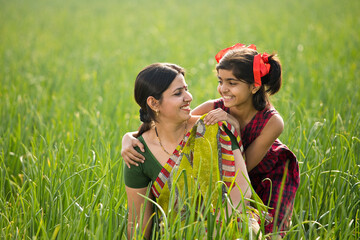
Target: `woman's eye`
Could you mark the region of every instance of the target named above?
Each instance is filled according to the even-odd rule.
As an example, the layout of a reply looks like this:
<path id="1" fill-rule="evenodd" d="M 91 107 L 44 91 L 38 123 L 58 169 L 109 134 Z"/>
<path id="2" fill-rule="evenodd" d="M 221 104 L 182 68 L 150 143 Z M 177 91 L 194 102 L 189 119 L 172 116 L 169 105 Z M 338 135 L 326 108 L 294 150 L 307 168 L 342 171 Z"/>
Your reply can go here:
<path id="1" fill-rule="evenodd" d="M 230 82 L 229 84 L 233 86 L 238 84 L 235 82 Z"/>
<path id="2" fill-rule="evenodd" d="M 218 80 L 218 84 L 221 85 L 222 83 L 222 81 L 220 80 Z"/>
<path id="3" fill-rule="evenodd" d="M 180 96 L 181 94 L 181 92 L 178 92 L 173 95 Z"/>

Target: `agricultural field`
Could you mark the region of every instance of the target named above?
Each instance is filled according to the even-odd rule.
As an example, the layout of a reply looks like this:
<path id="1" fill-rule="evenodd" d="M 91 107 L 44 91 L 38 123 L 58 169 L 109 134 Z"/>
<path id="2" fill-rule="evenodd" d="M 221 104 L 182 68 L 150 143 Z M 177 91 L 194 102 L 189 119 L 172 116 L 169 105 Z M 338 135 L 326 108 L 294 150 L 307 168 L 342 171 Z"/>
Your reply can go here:
<path id="1" fill-rule="evenodd" d="M 140 124 L 139 109 L 134 100 L 133 88 L 136 75 L 145 66 L 154 62 L 173 62 L 186 68 L 186 80 L 193 97 L 192 108 L 209 99 L 218 98 L 214 55 L 221 49 L 237 43 L 255 44 L 260 52 L 277 53 L 282 63 L 283 71 L 283 84 L 280 92 L 271 97 L 271 102 L 281 114 L 286 126 L 280 138 L 296 155 L 299 161 L 301 182 L 295 200 L 291 227 L 284 239 L 360 239 L 360 50 L 360 1 L 311 0 L 295 1 L 197 0 L 170 1 L 122 0 L 54 0 L 50 1 L 0 0 L 0 239 L 126 239 L 126 223 L 127 203 L 122 173 L 124 165 L 120 154 L 122 137 L 126 132 L 136 130 Z M 162 235 L 161 239 L 202 238 L 203 225 L 195 219 L 188 227 L 180 228 L 175 224 Z M 225 229 L 223 237 L 229 236 L 229 229 Z"/>

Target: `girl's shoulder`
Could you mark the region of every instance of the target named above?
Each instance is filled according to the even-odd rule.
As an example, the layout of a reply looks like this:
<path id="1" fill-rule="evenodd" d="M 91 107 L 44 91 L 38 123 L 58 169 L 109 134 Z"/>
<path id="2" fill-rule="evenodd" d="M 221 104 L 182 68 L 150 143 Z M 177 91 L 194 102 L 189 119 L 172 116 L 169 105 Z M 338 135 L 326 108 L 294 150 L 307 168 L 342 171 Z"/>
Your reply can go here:
<path id="1" fill-rule="evenodd" d="M 263 113 L 265 122 L 264 125 L 262 132 L 267 132 L 271 135 L 277 136 L 276 137 L 276 138 L 281 134 L 284 128 L 284 122 L 282 117 L 281 116 L 273 106 L 270 106 L 266 108 Z"/>
<path id="2" fill-rule="evenodd" d="M 271 105 L 267 105 L 263 110 L 257 112 L 253 119 L 255 121 L 259 121 L 263 122 L 263 120 L 265 125 L 274 115 L 278 116 L 282 119 L 280 115 L 276 109 Z"/>
<path id="3" fill-rule="evenodd" d="M 273 127 L 277 129 L 281 129 L 283 125 L 283 121 L 281 116 L 280 115 L 273 106 L 267 105 L 264 109 L 257 112 L 250 122 L 246 125 L 242 131 L 242 136 L 245 135 L 250 135 L 255 138 L 258 135 L 262 132 L 265 127 L 268 129 L 272 129 Z"/>
<path id="4" fill-rule="evenodd" d="M 279 114 L 278 112 L 273 105 L 269 104 L 260 112 L 263 112 L 265 114 L 269 114 L 273 115 L 275 114 Z"/>

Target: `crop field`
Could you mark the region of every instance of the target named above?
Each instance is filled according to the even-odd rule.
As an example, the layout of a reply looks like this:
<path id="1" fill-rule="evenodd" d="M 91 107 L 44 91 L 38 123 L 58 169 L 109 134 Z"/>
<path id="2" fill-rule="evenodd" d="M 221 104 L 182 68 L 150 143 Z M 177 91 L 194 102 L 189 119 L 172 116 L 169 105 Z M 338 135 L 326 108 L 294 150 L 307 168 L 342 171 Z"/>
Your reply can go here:
<path id="1" fill-rule="evenodd" d="M 360 239 L 360 14 L 360 1 L 310 0 L 296 1 L 196 0 L 170 1 L 124 0 L 50 0 L 0 0 L 0 239 L 126 239 L 126 224 L 127 202 L 122 173 L 124 165 L 121 156 L 121 138 L 127 132 L 136 130 L 140 124 L 138 107 L 134 100 L 133 89 L 136 75 L 143 67 L 154 62 L 172 62 L 186 68 L 186 80 L 193 97 L 192 108 L 209 99 L 218 98 L 214 56 L 219 50 L 237 43 L 255 44 L 260 52 L 277 53 L 282 63 L 283 71 L 283 83 L 280 92 L 269 99 L 284 119 L 285 128 L 280 138 L 296 155 L 299 161 L 301 182 L 295 200 L 291 227 L 284 239 Z M 196 219 L 186 227 L 171 226 L 161 235 L 162 239 L 187 239 L 204 238 L 203 226 Z M 224 230 L 223 239 L 230 235 Z M 141 232 L 136 238 L 141 239 Z"/>

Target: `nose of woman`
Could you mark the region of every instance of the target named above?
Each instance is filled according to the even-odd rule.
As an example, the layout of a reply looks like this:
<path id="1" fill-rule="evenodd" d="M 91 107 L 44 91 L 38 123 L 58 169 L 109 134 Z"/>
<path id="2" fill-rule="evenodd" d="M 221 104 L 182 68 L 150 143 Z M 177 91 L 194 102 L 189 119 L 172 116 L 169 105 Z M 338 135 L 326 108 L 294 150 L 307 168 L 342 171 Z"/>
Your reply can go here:
<path id="1" fill-rule="evenodd" d="M 188 90 L 186 93 L 185 91 L 184 101 L 187 102 L 191 102 L 192 100 L 192 95 Z"/>

